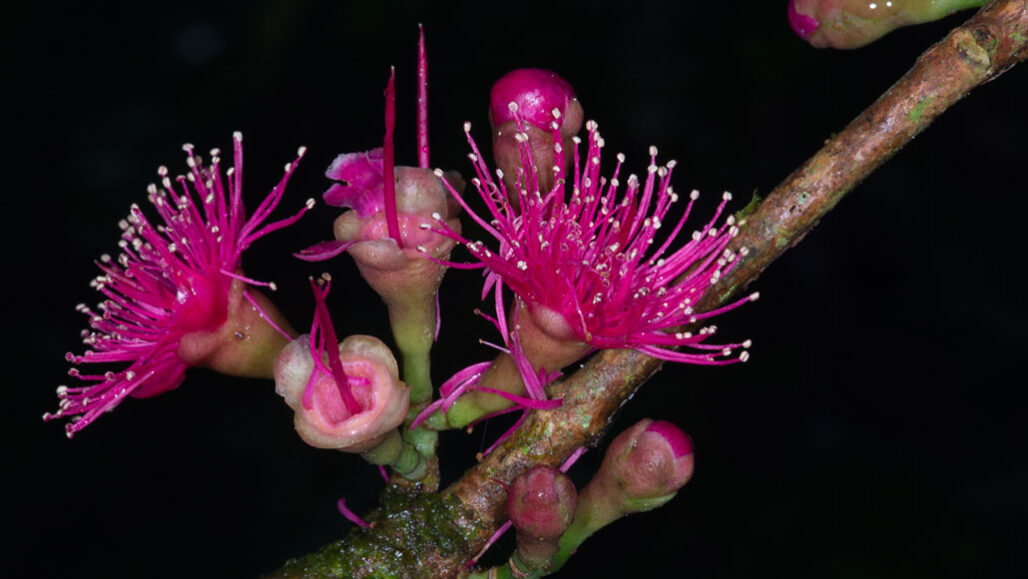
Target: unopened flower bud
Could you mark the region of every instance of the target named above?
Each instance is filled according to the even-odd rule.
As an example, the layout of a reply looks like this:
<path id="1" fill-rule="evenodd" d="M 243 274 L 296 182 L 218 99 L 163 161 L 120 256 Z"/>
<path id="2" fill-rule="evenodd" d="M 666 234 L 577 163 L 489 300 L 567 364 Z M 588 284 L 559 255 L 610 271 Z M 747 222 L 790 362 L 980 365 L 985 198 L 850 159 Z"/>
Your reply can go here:
<path id="1" fill-rule="evenodd" d="M 624 497 L 627 512 L 648 510 L 660 504 L 650 506 L 650 501 L 666 502 L 691 478 L 694 468 L 694 459 L 691 441 L 683 431 L 670 422 L 644 419 L 628 430 L 622 433 L 611 442 L 597 477 L 605 477 Z"/>
<path id="2" fill-rule="evenodd" d="M 507 503 L 508 515 L 516 531 L 517 550 L 510 562 L 511 568 L 517 570 L 525 576 L 545 570 L 558 550 L 558 541 L 573 521 L 577 503 L 577 493 L 571 480 L 558 470 L 548 466 L 539 465 L 523 473 L 514 480 L 509 489 Z"/>
<path id="3" fill-rule="evenodd" d="M 582 543 L 595 532 L 625 515 L 651 510 L 667 503 L 692 476 L 694 465 L 692 442 L 683 431 L 670 422 L 644 419 L 616 437 L 609 446 L 599 470 L 578 496 L 578 505 L 573 523 L 561 538 L 558 553 L 553 560 L 553 569 L 559 568 Z"/>
<path id="4" fill-rule="evenodd" d="M 793 30 L 812 45 L 819 48 L 829 47 L 842 49 L 857 48 L 870 43 L 900 27 L 938 20 L 960 10 L 983 5 L 985 0 L 898 0 L 870 2 L 866 0 L 789 0 L 788 17 Z"/>
<path id="5" fill-rule="evenodd" d="M 362 335 L 350 336 L 338 344 L 338 356 L 345 374 L 347 384 L 339 384 L 333 374 L 317 369 L 310 350 L 310 336 L 302 335 L 284 348 L 275 361 L 276 391 L 295 412 L 295 428 L 303 440 L 314 447 L 343 450 L 349 452 L 364 452 L 383 444 L 389 434 L 398 435 L 397 427 L 404 422 L 409 403 L 407 387 L 399 380 L 397 363 L 388 348 L 377 338 Z"/>
<path id="6" fill-rule="evenodd" d="M 509 489 L 507 503 L 508 515 L 519 535 L 536 540 L 556 539 L 564 532 L 574 518 L 574 512 L 577 505 L 577 493 L 571 480 L 558 470 L 547 466 L 539 465 L 527 471 L 516 478 Z"/>
<path id="7" fill-rule="evenodd" d="M 490 96 L 490 121 L 493 132 L 493 151 L 498 168 L 504 172 L 504 185 L 516 205 L 518 176 L 523 169 L 520 147 L 524 138 L 538 170 L 538 183 L 540 191 L 546 194 L 554 185 L 554 169 L 560 157 L 559 170 L 562 175 L 567 172 L 571 155 L 555 155 L 555 144 L 563 151 L 573 151 L 572 138 L 580 131 L 584 118 L 584 113 L 571 84 L 552 71 L 540 69 L 517 69 L 500 78 L 493 86 Z M 537 177 L 523 176 L 522 187 L 529 188 L 528 180 Z M 554 141 L 555 129 L 561 138 L 559 144 Z"/>

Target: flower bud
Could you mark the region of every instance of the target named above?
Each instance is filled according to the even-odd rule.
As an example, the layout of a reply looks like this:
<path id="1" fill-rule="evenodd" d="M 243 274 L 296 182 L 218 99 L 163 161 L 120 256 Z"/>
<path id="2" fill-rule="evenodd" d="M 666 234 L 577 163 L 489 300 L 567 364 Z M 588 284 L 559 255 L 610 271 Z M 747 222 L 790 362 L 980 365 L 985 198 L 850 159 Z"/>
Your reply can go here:
<path id="1" fill-rule="evenodd" d="M 619 435 L 609 445 L 600 468 L 594 477 L 579 495 L 579 505 L 574 524 L 574 540 L 580 542 L 600 528 L 627 514 L 651 510 L 667 503 L 692 476 L 694 461 L 691 442 L 686 434 L 669 422 L 644 419 Z"/>
<path id="2" fill-rule="evenodd" d="M 619 435 L 609 445 L 600 468 L 594 477 L 579 494 L 578 504 L 573 523 L 560 539 L 559 552 L 553 559 L 552 569 L 559 569 L 586 539 L 600 529 L 625 515 L 651 510 L 668 502 L 691 477 L 694 469 L 693 449 L 689 437 L 671 422 L 644 419 Z"/>
<path id="3" fill-rule="evenodd" d="M 558 539 L 572 522 L 577 504 L 577 493 L 571 479 L 552 467 L 538 465 L 527 471 L 516 478 L 509 489 L 507 503 L 508 515 L 519 535 L 536 540 L 545 540 Z"/>
<path id="4" fill-rule="evenodd" d="M 554 185 L 554 168 L 557 163 L 554 147 L 554 122 L 559 132 L 562 150 L 571 151 L 573 146 L 572 139 L 581 128 L 585 114 L 571 84 L 552 71 L 540 69 L 517 69 L 500 78 L 492 88 L 490 96 L 490 122 L 493 132 L 493 151 L 498 168 L 504 172 L 504 186 L 516 204 L 517 178 L 523 167 L 518 133 L 527 138 L 527 146 L 537 170 L 540 190 L 546 194 Z M 561 155 L 562 162 L 559 168 L 562 175 L 567 172 L 571 155 Z M 518 118 L 523 121 L 519 127 Z"/>
<path id="5" fill-rule="evenodd" d="M 866 0 L 789 0 L 788 16 L 791 27 L 799 36 L 818 48 L 830 47 L 844 49 L 857 48 L 870 43 L 898 28 L 937 20 L 963 9 L 984 5 L 984 0 L 898 0 L 870 2 Z"/>
<path id="6" fill-rule="evenodd" d="M 516 531 L 517 550 L 510 563 L 512 569 L 517 569 L 526 577 L 533 572 L 546 570 L 559 547 L 558 541 L 573 521 L 577 503 L 577 494 L 573 483 L 567 476 L 552 467 L 540 465 L 520 474 L 509 487 L 507 503 L 508 515 Z"/>
<path id="7" fill-rule="evenodd" d="M 681 429 L 669 422 L 644 419 L 628 430 L 622 433 L 611 442 L 597 477 L 606 476 L 624 497 L 629 512 L 648 510 L 647 501 L 660 499 L 662 504 L 689 481 L 694 471 L 694 460 L 692 444 L 689 438 Z"/>
<path id="8" fill-rule="evenodd" d="M 399 380 L 397 363 L 388 348 L 377 338 L 360 335 L 350 336 L 338 344 L 338 356 L 345 374 L 347 384 L 339 384 L 333 374 L 317 368 L 310 349 L 310 336 L 302 335 L 285 347 L 276 359 L 274 371 L 277 392 L 295 412 L 295 428 L 303 440 L 312 446 L 354 452 L 366 452 L 382 444 L 405 419 L 409 403 L 407 387 Z M 344 388 L 358 406 L 354 409 L 347 403 Z"/>

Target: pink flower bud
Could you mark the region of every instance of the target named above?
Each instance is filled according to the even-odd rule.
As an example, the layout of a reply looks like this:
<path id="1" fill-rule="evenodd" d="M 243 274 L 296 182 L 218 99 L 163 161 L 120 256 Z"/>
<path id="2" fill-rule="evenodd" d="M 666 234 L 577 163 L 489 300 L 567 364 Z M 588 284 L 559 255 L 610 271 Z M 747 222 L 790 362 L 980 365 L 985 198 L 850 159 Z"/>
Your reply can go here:
<path id="1" fill-rule="evenodd" d="M 568 151 L 573 150 L 572 138 L 580 131 L 584 118 L 584 112 L 570 83 L 551 71 L 539 69 L 518 69 L 507 74 L 494 84 L 490 97 L 490 121 L 493 131 L 493 151 L 498 167 L 504 174 L 504 183 L 513 203 L 517 205 L 518 174 L 524 172 L 520 147 L 527 146 L 538 169 L 538 187 L 544 194 L 553 188 L 555 166 L 559 174 L 566 175 L 572 155 L 557 154 L 555 147 Z M 525 175 L 522 179 L 522 188 L 531 189 L 529 181 L 537 177 Z"/>
<path id="2" fill-rule="evenodd" d="M 340 385 L 333 374 L 317 369 L 310 350 L 310 336 L 303 335 L 286 346 L 275 360 L 276 391 L 295 412 L 295 428 L 303 440 L 312 446 L 354 452 L 362 452 L 376 447 L 404 421 L 409 405 L 408 388 L 399 380 L 397 363 L 388 348 L 377 338 L 362 335 L 350 336 L 338 345 L 338 355 L 348 384 Z M 346 388 L 359 407 L 350 409 L 340 388 Z"/>
<path id="3" fill-rule="evenodd" d="M 603 476 L 614 483 L 611 488 L 616 488 L 628 502 L 666 497 L 674 493 L 688 482 L 694 471 L 694 459 L 691 441 L 683 431 L 670 422 L 644 419 L 618 436 L 611 442 L 597 477 Z M 629 511 L 636 510 L 630 506 Z"/>
<path id="4" fill-rule="evenodd" d="M 550 540 L 559 538 L 572 522 L 577 504 L 577 493 L 573 483 L 566 475 L 551 467 L 539 465 L 527 471 L 516 478 L 509 489 L 507 502 L 508 514 L 518 534 L 536 540 Z"/>
<path id="5" fill-rule="evenodd" d="M 541 69 L 516 69 L 503 76 L 493 85 L 490 95 L 490 116 L 492 124 L 496 126 L 515 119 L 508 105 L 515 102 L 520 117 L 537 127 L 548 131 L 553 120 L 552 112 L 555 108 L 564 117 L 570 106 L 577 100 L 574 89 L 568 82 L 552 71 Z"/>

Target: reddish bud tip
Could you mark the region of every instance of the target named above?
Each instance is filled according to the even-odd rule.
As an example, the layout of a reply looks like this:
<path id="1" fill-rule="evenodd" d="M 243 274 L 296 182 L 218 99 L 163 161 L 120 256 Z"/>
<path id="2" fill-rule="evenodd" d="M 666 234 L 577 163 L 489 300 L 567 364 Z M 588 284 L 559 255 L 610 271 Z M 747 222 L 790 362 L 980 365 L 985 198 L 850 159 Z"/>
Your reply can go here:
<path id="1" fill-rule="evenodd" d="M 518 113 L 522 118 L 536 126 L 547 130 L 554 119 L 552 111 L 556 109 L 564 116 L 569 104 L 576 99 L 575 91 L 569 83 L 552 71 L 541 69 L 517 69 L 506 74 L 493 85 L 490 97 L 490 112 L 493 125 L 499 125 L 515 118 L 509 106 L 511 102 L 516 103 Z"/>
<path id="2" fill-rule="evenodd" d="M 572 522 L 577 504 L 577 492 L 571 480 L 565 475 L 553 468 L 540 465 L 527 471 L 516 478 L 509 489 L 507 503 L 509 516 L 515 529 L 520 533 L 537 540 L 549 540 L 559 538 Z"/>
<path id="3" fill-rule="evenodd" d="M 795 0 L 789 0 L 788 7 L 788 19 L 791 27 L 797 35 L 806 40 L 812 33 L 816 31 L 820 24 L 816 19 L 811 16 L 797 12 L 795 4 Z"/>
<path id="4" fill-rule="evenodd" d="M 670 422 L 661 420 L 651 422 L 646 428 L 644 432 L 657 434 L 663 437 L 669 446 L 675 459 L 679 459 L 693 453 L 693 448 L 691 440 L 687 434 L 674 424 Z"/>

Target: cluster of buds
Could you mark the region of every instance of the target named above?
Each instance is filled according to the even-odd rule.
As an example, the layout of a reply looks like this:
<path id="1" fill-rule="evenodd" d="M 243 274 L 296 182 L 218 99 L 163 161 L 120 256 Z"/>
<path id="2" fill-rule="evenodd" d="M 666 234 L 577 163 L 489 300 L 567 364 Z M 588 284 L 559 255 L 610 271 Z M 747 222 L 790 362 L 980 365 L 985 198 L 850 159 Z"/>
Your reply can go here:
<path id="1" fill-rule="evenodd" d="M 695 467 L 691 439 L 671 422 L 644 419 L 616 437 L 609 445 L 600 468 L 589 483 L 578 493 L 568 476 L 549 466 L 535 466 L 515 478 L 507 491 L 507 512 L 516 533 L 516 551 L 505 566 L 494 570 L 513 577 L 540 577 L 559 569 L 582 543 L 597 531 L 626 515 L 652 510 L 668 502 L 691 478 Z M 472 576 L 493 577 L 488 572 Z"/>

